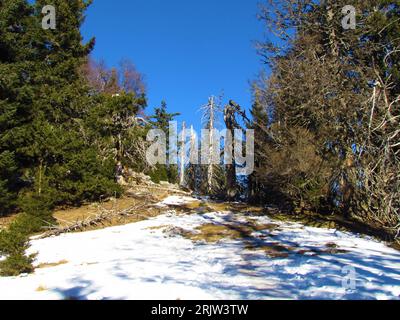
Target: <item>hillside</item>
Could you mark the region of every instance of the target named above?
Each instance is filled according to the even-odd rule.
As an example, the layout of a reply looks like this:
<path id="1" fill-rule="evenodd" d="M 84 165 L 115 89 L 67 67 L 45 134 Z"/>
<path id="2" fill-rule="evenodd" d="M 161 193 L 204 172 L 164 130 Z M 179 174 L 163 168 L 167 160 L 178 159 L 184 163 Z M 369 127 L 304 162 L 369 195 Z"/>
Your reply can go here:
<path id="1" fill-rule="evenodd" d="M 215 203 L 184 196 L 170 196 L 154 206 L 160 210 L 160 215 L 138 222 L 91 231 L 65 234 L 40 240 L 32 240 L 29 252 L 38 254 L 35 264 L 37 268 L 34 274 L 0 279 L 0 287 L 13 287 L 13 291 L 0 291 L 0 299 L 184 299 L 396 299 L 400 297 L 400 252 L 372 238 L 332 229 L 308 227 L 298 223 L 275 220 L 258 212 L 239 209 L 241 204 L 229 204 Z M 355 287 L 352 287 L 351 278 L 346 278 L 349 266 L 353 266 L 356 273 Z"/>

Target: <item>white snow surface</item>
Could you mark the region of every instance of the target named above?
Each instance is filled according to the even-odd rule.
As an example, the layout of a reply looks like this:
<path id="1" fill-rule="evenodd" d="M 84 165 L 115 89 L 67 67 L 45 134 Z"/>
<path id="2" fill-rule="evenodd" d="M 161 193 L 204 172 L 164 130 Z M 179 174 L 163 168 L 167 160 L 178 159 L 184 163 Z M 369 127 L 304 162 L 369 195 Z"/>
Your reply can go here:
<path id="1" fill-rule="evenodd" d="M 192 230 L 205 223 L 226 224 L 234 226 L 246 220 L 244 215 L 227 212 L 210 212 L 206 214 L 180 215 L 170 211 L 165 214 L 146 221 L 89 232 L 68 234 L 40 240 L 32 240 L 29 252 L 38 252 L 35 264 L 67 262 L 58 266 L 38 269 L 31 275 L 0 278 L 0 299 L 139 299 L 181 300 L 196 299 L 392 299 L 400 299 L 400 252 L 374 239 L 347 232 L 341 232 L 336 230 L 308 227 L 295 223 L 276 221 L 266 216 L 254 217 L 261 224 L 273 223 L 279 225 L 278 229 L 271 231 L 254 232 L 249 241 L 262 245 L 269 243 L 289 246 L 297 249 L 286 257 L 274 258 L 268 257 L 263 250 L 247 250 L 244 241 L 226 239 L 214 244 L 192 241 L 170 231 L 175 227 Z M 308 253 L 326 248 L 326 243 L 333 243 L 346 252 L 334 254 L 323 252 L 314 256 Z M 181 204 L 195 199 L 177 197 L 170 197 L 161 204 Z M 349 277 L 349 267 L 355 270 L 355 288 Z"/>
<path id="2" fill-rule="evenodd" d="M 182 205 L 188 203 L 201 201 L 192 197 L 186 196 L 171 196 L 169 197 L 168 197 L 157 205 L 161 207 L 172 206 L 177 206 Z"/>

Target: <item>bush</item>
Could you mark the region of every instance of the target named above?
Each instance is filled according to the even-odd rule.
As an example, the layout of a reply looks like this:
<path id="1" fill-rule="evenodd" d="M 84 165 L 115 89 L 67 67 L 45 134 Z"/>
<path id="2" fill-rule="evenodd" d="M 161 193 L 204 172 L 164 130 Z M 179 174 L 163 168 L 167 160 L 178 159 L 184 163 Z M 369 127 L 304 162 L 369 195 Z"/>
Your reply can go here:
<path id="1" fill-rule="evenodd" d="M 30 216 L 26 214 L 21 214 L 10 226 L 7 230 L 0 231 L 0 254 L 6 257 L 6 259 L 0 262 L 0 275 L 5 276 L 14 276 L 23 273 L 31 272 L 33 269 L 32 264 L 33 256 L 26 256 L 25 252 L 29 245 L 29 236 L 32 230 L 36 229 L 37 226 L 35 221 L 31 221 Z"/>
<path id="2" fill-rule="evenodd" d="M 151 178 L 152 182 L 156 183 L 160 183 L 162 181 L 168 181 L 168 171 L 166 165 L 157 165 L 149 174 L 149 175 Z"/>
<path id="3" fill-rule="evenodd" d="M 17 276 L 23 273 L 30 273 L 34 271 L 34 269 L 32 265 L 35 255 L 31 255 L 27 256 L 23 253 L 19 252 L 14 254 L 9 255 L 6 260 L 0 262 L 0 276 Z"/>
<path id="4" fill-rule="evenodd" d="M 46 196 L 38 195 L 30 195 L 23 198 L 20 205 L 24 212 L 18 216 L 14 222 L 10 225 L 8 229 L 0 232 L 0 255 L 5 256 L 6 259 L 0 262 L 0 275 L 7 276 L 14 276 L 23 273 L 31 273 L 34 269 L 32 265 L 35 255 L 26 255 L 25 251 L 29 248 L 29 239 L 31 235 L 40 231 L 44 225 L 50 224 L 54 222 L 51 212 L 51 202 Z"/>

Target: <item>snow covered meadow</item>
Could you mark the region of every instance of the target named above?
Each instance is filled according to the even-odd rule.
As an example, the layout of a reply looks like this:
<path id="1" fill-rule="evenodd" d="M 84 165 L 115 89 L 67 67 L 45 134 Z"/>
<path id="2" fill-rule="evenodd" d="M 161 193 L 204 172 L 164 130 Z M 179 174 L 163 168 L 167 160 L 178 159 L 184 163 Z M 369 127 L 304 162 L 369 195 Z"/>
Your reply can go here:
<path id="1" fill-rule="evenodd" d="M 38 253 L 35 265 L 39 267 L 34 274 L 0 279 L 0 299 L 159 299 L 163 300 L 210 299 L 400 299 L 400 252 L 374 239 L 336 230 L 309 227 L 296 223 L 277 221 L 265 216 L 252 216 L 240 215 L 229 212 L 211 212 L 195 214 L 180 214 L 167 206 L 196 201 L 192 198 L 170 197 L 159 205 L 165 207 L 166 213 L 155 218 L 127 225 L 87 232 L 68 234 L 40 240 L 32 240 L 30 251 Z M 230 227 L 236 231 L 238 226 L 248 223 L 249 217 L 255 227 L 251 235 L 244 238 L 227 237 L 215 242 L 195 241 L 184 234 L 196 235 L 203 224 Z"/>

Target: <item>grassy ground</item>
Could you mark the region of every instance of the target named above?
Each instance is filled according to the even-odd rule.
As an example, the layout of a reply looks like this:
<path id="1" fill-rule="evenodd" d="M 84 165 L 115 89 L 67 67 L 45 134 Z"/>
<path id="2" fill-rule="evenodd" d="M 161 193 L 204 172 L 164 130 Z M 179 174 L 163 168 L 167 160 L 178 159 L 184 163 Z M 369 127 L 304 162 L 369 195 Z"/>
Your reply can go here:
<path id="1" fill-rule="evenodd" d="M 231 212 L 246 215 L 249 222 L 233 226 L 228 224 L 222 225 L 207 224 L 200 227 L 193 232 L 182 230 L 177 231 L 182 235 L 194 241 L 203 241 L 211 243 L 217 242 L 225 238 L 237 239 L 239 238 L 244 239 L 249 238 L 250 234 L 255 231 L 262 231 L 267 230 L 272 231 L 278 226 L 274 225 L 258 225 L 253 223 L 252 216 L 261 216 L 266 215 L 279 221 L 298 222 L 307 226 L 353 232 L 368 235 L 387 242 L 393 248 L 400 250 L 400 245 L 381 230 L 373 228 L 358 221 L 346 219 L 343 217 L 335 215 L 323 215 L 312 212 L 305 212 L 294 214 L 283 213 L 273 209 L 264 207 L 250 206 L 244 203 L 235 203 L 204 201 L 200 201 L 171 207 L 181 214 L 199 214 L 218 211 L 221 212 Z M 293 248 L 277 248 L 272 245 L 265 248 L 267 255 L 278 257 L 284 255 L 293 250 Z M 325 252 L 340 253 L 328 243 Z M 314 253 L 319 255 L 319 252 Z"/>
<path id="2" fill-rule="evenodd" d="M 109 199 L 103 202 L 87 204 L 77 208 L 57 208 L 53 214 L 59 227 L 66 227 L 79 221 L 83 221 L 95 217 L 103 210 L 109 211 L 110 214 L 138 206 L 160 202 L 168 196 L 174 194 L 174 191 L 168 191 L 156 186 L 135 186 L 128 190 L 122 198 L 116 199 Z M 150 207 L 141 210 L 135 214 L 124 217 L 115 217 L 103 222 L 101 225 L 89 227 L 82 231 L 86 231 L 104 228 L 107 227 L 137 222 L 145 219 L 159 215 L 161 212 L 160 208 Z M 0 217 L 0 230 L 8 227 L 17 216 L 17 214 L 5 217 Z"/>
<path id="3" fill-rule="evenodd" d="M 234 228 L 230 225 L 202 225 L 195 233 L 182 231 L 184 236 L 195 241 L 217 242 L 224 238 L 246 238 L 254 231 L 260 231 L 268 229 L 273 230 L 275 225 L 262 226 L 252 223 L 251 216 L 266 215 L 281 221 L 296 221 L 308 226 L 337 229 L 343 231 L 351 231 L 378 237 L 388 241 L 374 230 L 354 221 L 349 221 L 337 216 L 324 216 L 310 212 L 298 214 L 285 214 L 262 207 L 250 206 L 244 203 L 232 203 L 201 200 L 180 205 L 169 206 L 179 214 L 203 214 L 209 212 L 235 212 L 248 215 L 248 222 Z M 111 199 L 101 203 L 88 204 L 78 208 L 61 208 L 53 212 L 59 227 L 65 227 L 80 221 L 84 221 L 98 215 L 103 209 L 113 213 L 138 206 L 158 203 L 175 192 L 155 186 L 136 186 L 126 192 L 125 196 L 119 199 Z M 134 214 L 122 217 L 114 217 L 96 226 L 89 227 L 82 231 L 94 230 L 112 226 L 129 224 L 160 215 L 163 211 L 160 207 L 149 206 Z M 0 229 L 5 228 L 15 219 L 16 215 L 0 218 Z M 400 249 L 399 243 L 390 243 L 395 249 Z M 274 253 L 281 254 L 282 250 L 273 249 Z"/>

